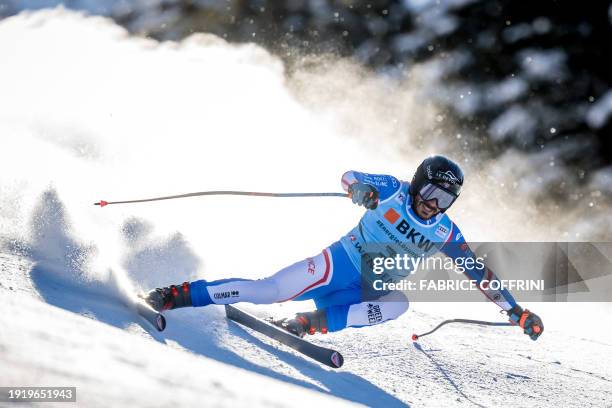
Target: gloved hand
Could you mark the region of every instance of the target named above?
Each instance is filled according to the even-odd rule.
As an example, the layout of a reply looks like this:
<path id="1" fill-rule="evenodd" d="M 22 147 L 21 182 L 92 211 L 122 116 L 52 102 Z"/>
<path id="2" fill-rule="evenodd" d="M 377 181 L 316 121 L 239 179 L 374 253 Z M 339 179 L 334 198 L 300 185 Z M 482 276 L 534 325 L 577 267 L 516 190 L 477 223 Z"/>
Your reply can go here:
<path id="1" fill-rule="evenodd" d="M 379 192 L 375 187 L 368 184 L 361 183 L 355 182 L 348 187 L 348 192 L 349 196 L 354 204 L 362 205 L 368 209 L 374 209 L 378 206 Z"/>
<path id="2" fill-rule="evenodd" d="M 524 311 L 518 304 L 515 307 L 507 312 L 511 323 L 517 324 L 524 329 L 524 334 L 528 334 L 533 341 L 537 340 L 539 336 L 543 333 L 544 329 L 543 323 L 540 317 L 526 309 Z"/>

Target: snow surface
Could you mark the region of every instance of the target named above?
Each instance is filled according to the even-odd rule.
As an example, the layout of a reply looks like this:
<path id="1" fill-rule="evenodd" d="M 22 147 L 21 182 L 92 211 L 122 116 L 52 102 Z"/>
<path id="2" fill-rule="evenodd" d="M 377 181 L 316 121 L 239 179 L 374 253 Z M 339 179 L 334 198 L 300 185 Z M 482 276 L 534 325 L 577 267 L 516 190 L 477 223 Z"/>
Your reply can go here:
<path id="1" fill-rule="evenodd" d="M 213 189 L 277 191 L 338 191 L 340 175 L 348 169 L 390 173 L 406 179 L 423 156 L 446 146 L 432 141 L 422 148 L 399 149 L 390 140 L 418 141 L 418 127 L 438 117 L 406 88 L 397 89 L 342 62 L 288 78 L 280 61 L 254 45 L 234 46 L 212 36 L 197 35 L 175 44 L 133 38 L 110 21 L 60 10 L 24 14 L 0 21 L 0 90 L 0 302 L 6 307 L 0 315 L 0 385 L 76 385 L 80 406 L 167 406 L 170 400 L 181 406 L 281 406 L 357 404 L 372 406 L 610 406 L 612 402 L 612 333 L 609 326 L 610 304 L 526 304 L 543 318 L 547 331 L 534 343 L 515 328 L 447 327 L 413 345 L 410 334 L 425 331 L 446 318 L 503 319 L 493 304 L 412 304 L 410 311 L 396 321 L 369 328 L 347 330 L 313 339 L 341 351 L 347 360 L 342 370 L 327 369 L 225 319 L 221 308 L 183 309 L 168 313 L 168 329 L 159 335 L 126 306 L 128 293 L 197 278 L 260 277 L 321 250 L 351 228 L 363 211 L 340 198 L 283 200 L 236 198 L 188 199 L 144 205 L 93 207 L 94 201 L 135 198 Z M 532 197 L 519 188 L 511 195 L 498 189 L 494 183 L 472 183 L 450 212 L 470 240 L 544 240 L 569 230 L 588 240 L 588 228 L 606 228 L 591 220 L 583 227 L 567 214 L 534 214 L 522 205 Z M 510 185 L 517 181 L 515 168 L 527 172 L 540 165 L 513 153 L 486 165 L 485 172 Z M 284 315 L 312 308 L 309 302 L 249 307 L 254 313 Z M 482 206 L 481 194 L 487 195 L 491 205 Z"/>
<path id="2" fill-rule="evenodd" d="M 172 402 L 185 406 L 331 406 L 358 403 L 370 406 L 551 406 L 609 406 L 612 402 L 612 370 L 609 357 L 612 352 L 612 339 L 595 339 L 587 331 L 571 334 L 561 326 L 547 325 L 546 332 L 537 343 L 532 342 L 514 328 L 496 328 L 448 326 L 431 337 L 416 343 L 409 341 L 412 331 L 425 331 L 445 317 L 465 316 L 466 308 L 460 305 L 436 305 L 427 313 L 428 305 L 413 305 L 413 310 L 396 321 L 377 327 L 347 330 L 315 339 L 342 352 L 346 360 L 344 368 L 335 371 L 303 358 L 296 352 L 226 320 L 221 307 L 167 312 L 168 328 L 161 335 L 126 307 L 119 296 L 101 290 L 95 282 L 71 281 L 44 267 L 45 262 L 33 262 L 23 257 L 4 253 L 0 257 L 3 280 L 0 284 L 0 297 L 4 306 L 0 319 L 0 367 L 3 386 L 77 386 L 78 406 L 166 406 Z M 578 309 L 539 304 L 533 307 L 546 319 L 547 313 L 568 312 L 563 320 L 594 310 L 590 304 L 579 305 Z M 289 307 L 250 307 L 254 312 L 266 310 L 284 314 L 296 309 L 296 304 Z M 489 305 L 477 304 L 483 313 Z"/>
<path id="3" fill-rule="evenodd" d="M 172 345 L 172 334 L 181 326 L 174 323 L 174 329 L 159 337 L 152 328 L 138 326 L 138 320 L 128 309 L 92 293 L 84 294 L 59 285 L 55 289 L 53 299 L 47 298 L 48 303 L 27 295 L 22 291 L 13 292 L 4 287 L 0 291 L 4 308 L 0 323 L 4 329 L 0 332 L 0 354 L 2 386 L 77 386 L 77 407 L 127 407 L 202 406 L 228 407 L 241 406 L 304 406 L 308 404 L 350 406 L 346 401 L 296 385 L 291 381 L 284 380 L 283 375 L 265 375 L 265 367 L 250 367 L 248 362 L 240 363 L 241 357 L 217 347 L 204 351 L 214 337 L 214 325 L 207 325 L 213 332 L 202 329 L 189 334 L 193 344 L 199 343 L 200 352 Z M 2 269 L 18 267 L 14 258 L 2 256 Z M 216 351 L 214 359 L 206 356 Z"/>

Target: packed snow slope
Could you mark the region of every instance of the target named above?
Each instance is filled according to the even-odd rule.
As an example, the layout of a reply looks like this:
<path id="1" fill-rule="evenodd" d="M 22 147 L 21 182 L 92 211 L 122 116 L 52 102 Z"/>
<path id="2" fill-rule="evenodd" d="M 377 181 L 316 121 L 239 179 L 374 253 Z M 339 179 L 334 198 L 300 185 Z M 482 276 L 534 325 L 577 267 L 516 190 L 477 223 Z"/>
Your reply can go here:
<path id="1" fill-rule="evenodd" d="M 514 328 L 448 327 L 434 336 L 413 344 L 410 340 L 411 331 L 423 331 L 440 321 L 442 316 L 421 312 L 419 305 L 396 321 L 378 327 L 351 329 L 314 340 L 342 351 L 347 361 L 341 370 L 332 370 L 305 359 L 295 352 L 224 319 L 222 307 L 181 310 L 166 314 L 170 323 L 161 335 L 124 305 L 122 296 L 109 285 L 103 286 L 75 277 L 69 281 L 47 267 L 45 261 L 33 262 L 17 255 L 0 254 L 2 313 L 0 317 L 0 356 L 2 386 L 76 386 L 79 406 L 106 407 L 110 406 L 161 407 L 172 403 L 187 406 L 336 406 L 355 403 L 371 406 L 536 406 L 540 407 L 579 406 L 609 407 L 612 401 L 611 341 L 590 338 L 588 333 L 572 334 L 552 325 L 537 343 L 533 343 Z M 457 317 L 457 305 L 445 309 L 445 317 Z M 580 306 L 581 313 L 597 311 L 585 304 Z M 554 313 L 551 307 L 541 308 L 545 315 Z M 575 319 L 578 313 L 566 313 Z"/>
<path id="2" fill-rule="evenodd" d="M 347 360 L 342 370 L 329 370 L 226 320 L 220 307 L 168 312 L 168 329 L 159 335 L 125 305 L 129 293 L 199 278 L 262 277 L 322 249 L 354 226 L 363 210 L 340 198 L 287 200 L 235 197 L 213 197 L 100 208 L 91 205 L 100 199 L 117 200 L 208 190 L 303 191 L 338 191 L 340 175 L 347 169 L 389 173 L 407 179 L 425 154 L 440 151 L 461 153 L 469 178 L 462 199 L 449 211 L 470 240 L 537 240 L 605 236 L 607 224 L 591 222 L 583 214 L 537 213 L 522 180 L 511 193 L 483 179 L 514 186 L 512 168 L 530 169 L 530 163 L 512 151 L 493 163 L 476 161 L 446 139 L 433 137 L 423 144 L 424 135 L 438 112 L 421 102 L 413 84 L 397 84 L 366 74 L 345 61 L 337 61 L 311 71 L 286 74 L 282 63 L 257 46 L 234 46 L 212 36 L 195 35 L 179 43 L 163 43 L 131 37 L 110 21 L 55 9 L 0 20 L 0 303 L 0 386 L 76 386 L 80 406 L 166 406 L 171 400 L 182 406 L 300 405 L 354 403 L 372 406 L 569 406 L 608 406 L 612 405 L 612 336 L 607 325 L 610 304 L 527 304 L 543 318 L 547 331 L 534 343 L 515 328 L 448 327 L 414 345 L 410 340 L 411 333 L 424 331 L 448 317 L 503 319 L 492 304 L 415 304 L 399 320 L 369 328 L 347 330 L 313 339 L 341 351 Z M 269 306 L 249 306 L 255 313 L 283 315 L 312 308 L 310 302 Z M 415 142 L 412 149 L 399 149 L 396 140 Z M 481 194 L 489 200 L 483 209 Z"/>
<path id="3" fill-rule="evenodd" d="M 161 337 L 135 323 L 133 315 L 123 307 L 115 305 L 99 294 L 49 281 L 46 303 L 31 295 L 26 286 L 13 286 L 13 292 L 4 284 L 0 290 L 4 308 L 0 323 L 4 327 L 0 334 L 0 353 L 2 386 L 77 386 L 77 407 L 128 407 L 205 406 L 225 407 L 246 406 L 286 406 L 305 405 L 307 401 L 321 406 L 336 405 L 350 405 L 345 401 L 293 384 L 281 375 L 265 375 L 265 369 L 238 363 L 242 359 L 229 349 L 224 351 L 217 347 L 215 359 L 205 357 L 207 353 L 187 352 L 165 344 L 171 342 L 170 335 Z M 1 256 L 3 275 L 15 271 L 24 277 L 28 271 L 29 265 L 13 257 Z M 200 330 L 198 336 L 205 337 L 198 343 L 202 350 L 216 337 L 215 323 L 207 330 Z M 198 342 L 195 331 L 190 336 L 194 345 Z M 304 404 L 293 404 L 293 397 Z M 235 361 L 233 365 L 218 361 Z M 60 305 L 69 310 L 52 306 Z"/>

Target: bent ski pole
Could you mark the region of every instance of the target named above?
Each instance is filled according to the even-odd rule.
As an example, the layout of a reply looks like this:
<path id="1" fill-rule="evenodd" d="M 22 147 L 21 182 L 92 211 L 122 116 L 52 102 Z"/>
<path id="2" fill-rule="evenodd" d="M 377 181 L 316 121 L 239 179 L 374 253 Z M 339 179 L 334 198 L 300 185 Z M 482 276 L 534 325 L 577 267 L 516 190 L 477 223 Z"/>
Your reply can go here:
<path id="1" fill-rule="evenodd" d="M 93 204 L 102 207 L 112 204 L 118 204 L 137 203 L 175 199 L 199 196 L 218 195 L 234 195 L 247 196 L 270 197 L 348 197 L 348 193 L 279 193 L 259 192 L 237 191 L 205 191 L 201 192 L 197 192 L 178 195 L 157 197 L 152 198 L 121 201 L 106 201 L 102 200 Z"/>
<path id="2" fill-rule="evenodd" d="M 416 341 L 420 338 L 431 334 L 436 331 L 443 326 L 450 323 L 475 324 L 479 325 L 494 326 L 514 326 L 514 323 L 506 322 L 493 322 L 476 320 L 466 319 L 451 319 L 443 321 L 434 328 L 426 333 L 418 334 L 412 334 L 412 340 Z"/>

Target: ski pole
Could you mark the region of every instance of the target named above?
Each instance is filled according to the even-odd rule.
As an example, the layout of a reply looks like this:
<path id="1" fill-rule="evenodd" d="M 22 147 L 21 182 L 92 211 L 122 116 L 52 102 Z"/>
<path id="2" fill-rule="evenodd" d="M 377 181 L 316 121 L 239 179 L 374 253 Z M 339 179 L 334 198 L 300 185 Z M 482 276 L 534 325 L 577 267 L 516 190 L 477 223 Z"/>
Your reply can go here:
<path id="1" fill-rule="evenodd" d="M 416 341 L 420 338 L 431 334 L 436 331 L 443 326 L 450 323 L 475 324 L 479 325 L 492 326 L 513 326 L 515 323 L 505 322 L 493 322 L 476 320 L 466 319 L 451 319 L 443 321 L 434 328 L 426 333 L 418 334 L 412 334 L 412 340 Z"/>
<path id="2" fill-rule="evenodd" d="M 270 197 L 348 197 L 348 193 L 278 193 L 260 192 L 238 191 L 203 191 L 177 195 L 132 200 L 120 201 L 108 201 L 102 200 L 93 204 L 102 207 L 112 204 L 118 204 L 137 203 L 175 199 L 199 196 L 218 195 L 232 195 L 247 196 Z"/>

